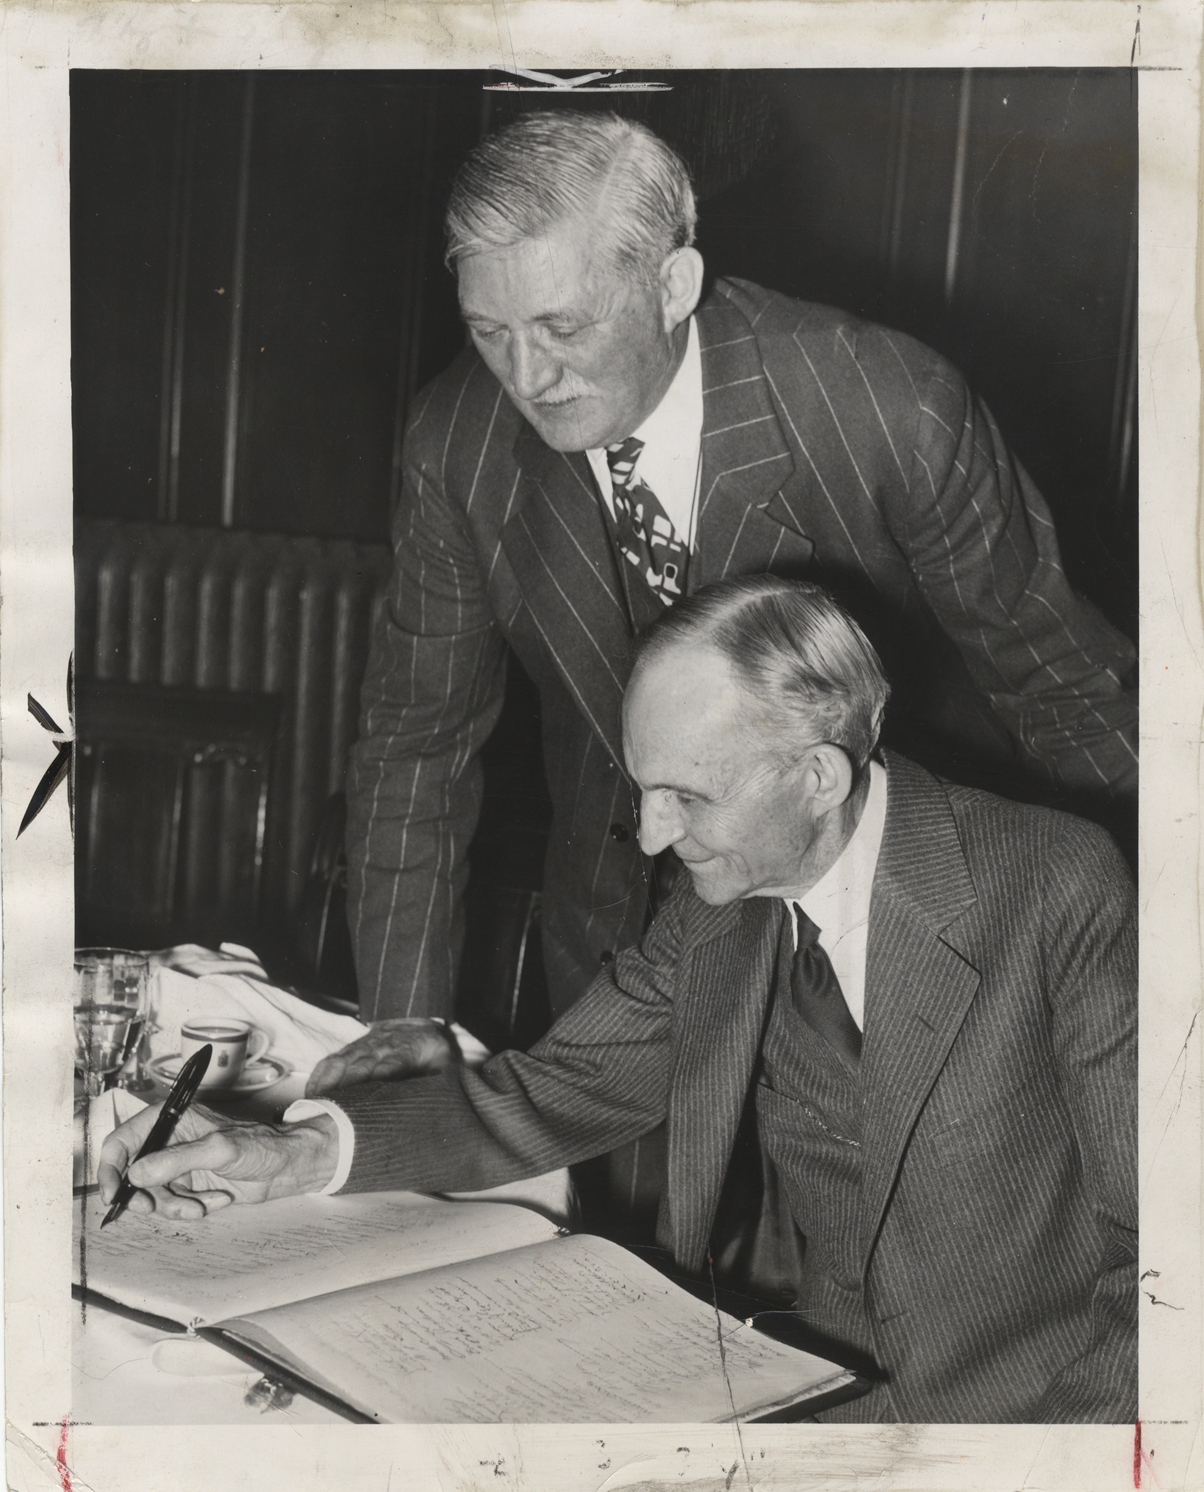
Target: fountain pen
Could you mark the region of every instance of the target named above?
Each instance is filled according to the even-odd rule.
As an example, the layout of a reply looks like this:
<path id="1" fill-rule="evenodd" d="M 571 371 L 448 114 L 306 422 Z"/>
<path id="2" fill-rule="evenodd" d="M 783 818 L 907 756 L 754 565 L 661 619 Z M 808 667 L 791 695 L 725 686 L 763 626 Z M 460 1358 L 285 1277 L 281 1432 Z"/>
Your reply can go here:
<path id="1" fill-rule="evenodd" d="M 195 1052 L 183 1065 L 166 1101 L 146 1139 L 135 1156 L 134 1161 L 163 1149 L 169 1141 L 179 1120 L 191 1104 L 208 1067 L 212 1052 L 212 1044 L 206 1044 Z M 101 1229 L 121 1215 L 134 1194 L 135 1189 L 128 1179 L 128 1175 L 123 1176 L 111 1205 L 100 1224 Z"/>

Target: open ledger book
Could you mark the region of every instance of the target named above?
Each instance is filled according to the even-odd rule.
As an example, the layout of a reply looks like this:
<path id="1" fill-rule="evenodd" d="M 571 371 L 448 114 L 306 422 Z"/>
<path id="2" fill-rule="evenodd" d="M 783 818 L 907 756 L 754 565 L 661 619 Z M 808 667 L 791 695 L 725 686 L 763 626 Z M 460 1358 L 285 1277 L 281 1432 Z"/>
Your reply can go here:
<path id="1" fill-rule="evenodd" d="M 694 1298 L 618 1245 L 587 1235 L 566 1235 L 533 1211 L 497 1202 L 448 1202 L 402 1193 L 284 1199 L 254 1207 L 231 1206 L 195 1224 L 127 1214 L 101 1233 L 99 1197 L 93 1193 L 76 1202 L 75 1279 L 90 1296 L 191 1327 L 216 1327 L 229 1347 L 245 1347 L 294 1378 L 377 1422 L 716 1422 L 774 1412 L 842 1388 L 854 1377 L 831 1362 L 774 1341 Z"/>

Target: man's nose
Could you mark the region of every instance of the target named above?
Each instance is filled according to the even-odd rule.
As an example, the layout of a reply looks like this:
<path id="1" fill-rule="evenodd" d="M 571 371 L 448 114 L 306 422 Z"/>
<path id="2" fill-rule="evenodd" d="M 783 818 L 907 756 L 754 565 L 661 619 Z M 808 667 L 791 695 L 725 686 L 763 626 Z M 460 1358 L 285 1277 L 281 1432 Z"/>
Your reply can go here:
<path id="1" fill-rule="evenodd" d="M 653 856 L 665 848 L 680 841 L 684 836 L 684 829 L 679 814 L 670 794 L 654 790 L 642 794 L 639 812 L 639 828 L 638 839 L 641 851 L 646 855 Z"/>
<path id="2" fill-rule="evenodd" d="M 561 374 L 560 364 L 547 347 L 535 339 L 521 336 L 513 338 L 510 351 L 509 380 L 513 392 L 521 399 L 534 400 L 556 384 Z"/>

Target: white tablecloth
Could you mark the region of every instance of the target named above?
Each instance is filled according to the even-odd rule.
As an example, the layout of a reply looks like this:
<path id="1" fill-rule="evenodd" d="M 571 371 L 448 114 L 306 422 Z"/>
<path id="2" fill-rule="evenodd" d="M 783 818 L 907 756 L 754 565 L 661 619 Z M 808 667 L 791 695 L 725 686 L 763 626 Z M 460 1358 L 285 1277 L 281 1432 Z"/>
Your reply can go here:
<path id="1" fill-rule="evenodd" d="M 187 1340 L 91 1305 L 84 1312 L 76 1301 L 72 1341 L 73 1386 L 71 1415 L 75 1421 L 100 1425 L 147 1424 L 284 1424 L 347 1423 L 343 1417 L 297 1393 L 287 1407 L 263 1409 L 243 1403 L 245 1394 L 262 1375 L 222 1349 L 200 1339 Z M 167 1343 L 177 1370 L 186 1367 L 188 1354 L 195 1352 L 194 1373 L 163 1370 L 152 1358 L 159 1343 Z"/>

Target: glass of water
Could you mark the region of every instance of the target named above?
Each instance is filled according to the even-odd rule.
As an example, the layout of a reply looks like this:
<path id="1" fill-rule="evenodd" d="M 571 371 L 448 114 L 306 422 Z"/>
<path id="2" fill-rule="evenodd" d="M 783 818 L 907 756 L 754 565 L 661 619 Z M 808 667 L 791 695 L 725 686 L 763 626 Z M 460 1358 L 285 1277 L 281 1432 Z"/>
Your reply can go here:
<path id="1" fill-rule="evenodd" d="M 147 1018 L 149 960 L 146 954 L 113 948 L 87 948 L 75 950 L 74 999 L 75 1065 L 83 1076 L 88 1098 L 102 1094 L 110 1077 L 119 1071 L 136 1049 Z"/>

